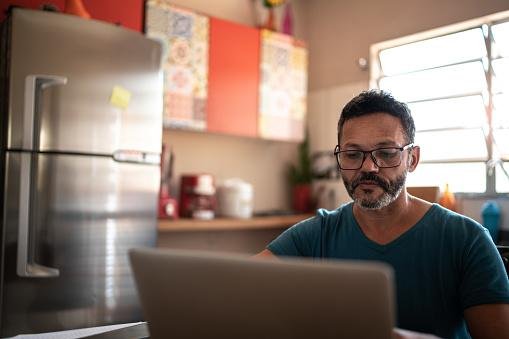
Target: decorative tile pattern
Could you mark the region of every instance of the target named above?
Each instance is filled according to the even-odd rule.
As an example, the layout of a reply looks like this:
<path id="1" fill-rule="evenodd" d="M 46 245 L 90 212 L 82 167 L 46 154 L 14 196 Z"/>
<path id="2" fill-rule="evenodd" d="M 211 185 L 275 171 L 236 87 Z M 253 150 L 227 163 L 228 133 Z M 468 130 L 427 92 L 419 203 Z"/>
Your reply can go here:
<path id="1" fill-rule="evenodd" d="M 261 36 L 260 90 L 259 105 L 259 133 L 262 137 L 270 139 L 291 140 L 301 141 L 304 137 L 304 132 L 306 109 L 307 75 L 307 51 L 303 45 L 289 36 L 269 31 L 263 30 Z"/>
<path id="2" fill-rule="evenodd" d="M 146 7 L 146 36 L 156 39 L 162 43 L 164 50 L 163 66 L 164 74 L 164 122 L 166 126 L 180 128 L 204 130 L 206 126 L 206 115 L 208 59 L 209 21 L 207 17 L 172 6 L 168 0 L 148 0 Z"/>

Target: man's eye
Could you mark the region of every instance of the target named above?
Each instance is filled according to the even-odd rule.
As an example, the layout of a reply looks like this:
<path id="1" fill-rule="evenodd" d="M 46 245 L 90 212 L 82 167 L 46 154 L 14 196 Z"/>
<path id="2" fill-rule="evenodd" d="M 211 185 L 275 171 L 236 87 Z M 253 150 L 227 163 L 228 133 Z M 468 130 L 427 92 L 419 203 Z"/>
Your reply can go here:
<path id="1" fill-rule="evenodd" d="M 353 151 L 349 152 L 348 151 L 344 153 L 345 157 L 349 159 L 358 159 L 362 157 L 362 153 L 357 151 Z"/>
<path id="2" fill-rule="evenodd" d="M 397 156 L 398 152 L 397 150 L 378 150 L 376 153 L 376 157 L 378 157 L 382 159 L 389 159 L 393 158 Z"/>

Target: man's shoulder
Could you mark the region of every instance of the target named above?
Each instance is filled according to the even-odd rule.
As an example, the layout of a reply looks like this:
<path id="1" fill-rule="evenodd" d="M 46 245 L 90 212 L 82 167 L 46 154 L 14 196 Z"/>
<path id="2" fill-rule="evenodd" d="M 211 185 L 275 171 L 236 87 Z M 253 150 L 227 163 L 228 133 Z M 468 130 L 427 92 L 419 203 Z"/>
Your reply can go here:
<path id="1" fill-rule="evenodd" d="M 431 217 L 431 219 L 443 221 L 441 222 L 446 223 L 459 223 L 457 222 L 463 223 L 471 227 L 483 227 L 480 223 L 470 217 L 455 211 L 450 210 L 436 203 L 434 203 L 431 207 L 428 213 Z"/>
<path id="2" fill-rule="evenodd" d="M 317 217 L 324 218 L 337 218 L 345 214 L 351 213 L 352 209 L 352 206 L 353 202 L 349 202 L 339 206 L 339 207 L 333 210 L 329 210 L 321 208 L 317 209 L 316 214 Z"/>
<path id="3" fill-rule="evenodd" d="M 337 208 L 333 210 L 317 209 L 315 216 L 314 215 L 315 220 L 320 220 L 321 224 L 325 225 L 330 224 L 337 224 L 341 220 L 342 222 L 353 217 L 353 213 L 352 208 L 353 202 L 349 202 L 341 205 Z"/>
<path id="4" fill-rule="evenodd" d="M 352 213 L 352 207 L 351 202 L 342 205 L 337 208 L 333 210 L 329 210 L 321 208 L 317 209 L 315 215 L 308 218 L 299 222 L 290 228 L 292 229 L 297 230 L 307 229 L 308 230 L 316 230 L 319 228 L 330 225 L 334 225 L 338 224 L 341 219 L 348 218 Z"/>
<path id="5" fill-rule="evenodd" d="M 432 230 L 439 231 L 442 235 L 449 234 L 456 234 L 460 233 L 464 235 L 475 235 L 486 232 L 486 230 L 480 223 L 470 217 L 443 207 L 441 205 L 434 203 L 425 216 L 421 219 L 421 223 L 427 225 L 426 230 Z"/>

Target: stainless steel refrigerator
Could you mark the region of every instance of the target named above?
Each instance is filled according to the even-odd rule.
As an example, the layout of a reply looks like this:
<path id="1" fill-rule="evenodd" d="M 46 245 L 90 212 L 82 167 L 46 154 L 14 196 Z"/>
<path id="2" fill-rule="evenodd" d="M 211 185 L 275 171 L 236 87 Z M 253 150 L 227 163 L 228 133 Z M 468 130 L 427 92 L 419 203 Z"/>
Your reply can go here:
<path id="1" fill-rule="evenodd" d="M 141 34 L 109 24 L 58 13 L 18 9 L 14 9 L 2 28 L 0 96 L 1 122 L 1 236 L 1 337 L 22 333 L 34 333 L 138 321 L 142 318 L 126 252 L 131 247 L 155 246 L 162 125 L 163 80 L 161 70 L 161 46 Z"/>

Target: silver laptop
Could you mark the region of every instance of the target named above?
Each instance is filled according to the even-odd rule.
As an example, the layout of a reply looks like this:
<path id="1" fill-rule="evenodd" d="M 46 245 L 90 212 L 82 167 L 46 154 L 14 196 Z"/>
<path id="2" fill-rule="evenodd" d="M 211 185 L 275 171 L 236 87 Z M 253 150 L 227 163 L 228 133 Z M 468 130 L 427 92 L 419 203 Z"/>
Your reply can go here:
<path id="1" fill-rule="evenodd" d="M 354 261 L 312 261 L 308 260 L 251 258 L 230 254 L 176 250 L 136 249 L 130 251 L 130 258 L 142 306 L 149 328 L 151 338 L 219 338 L 223 339 L 270 338 L 284 339 L 295 338 L 391 338 L 391 332 L 394 325 L 394 298 L 392 270 L 385 264 Z"/>

